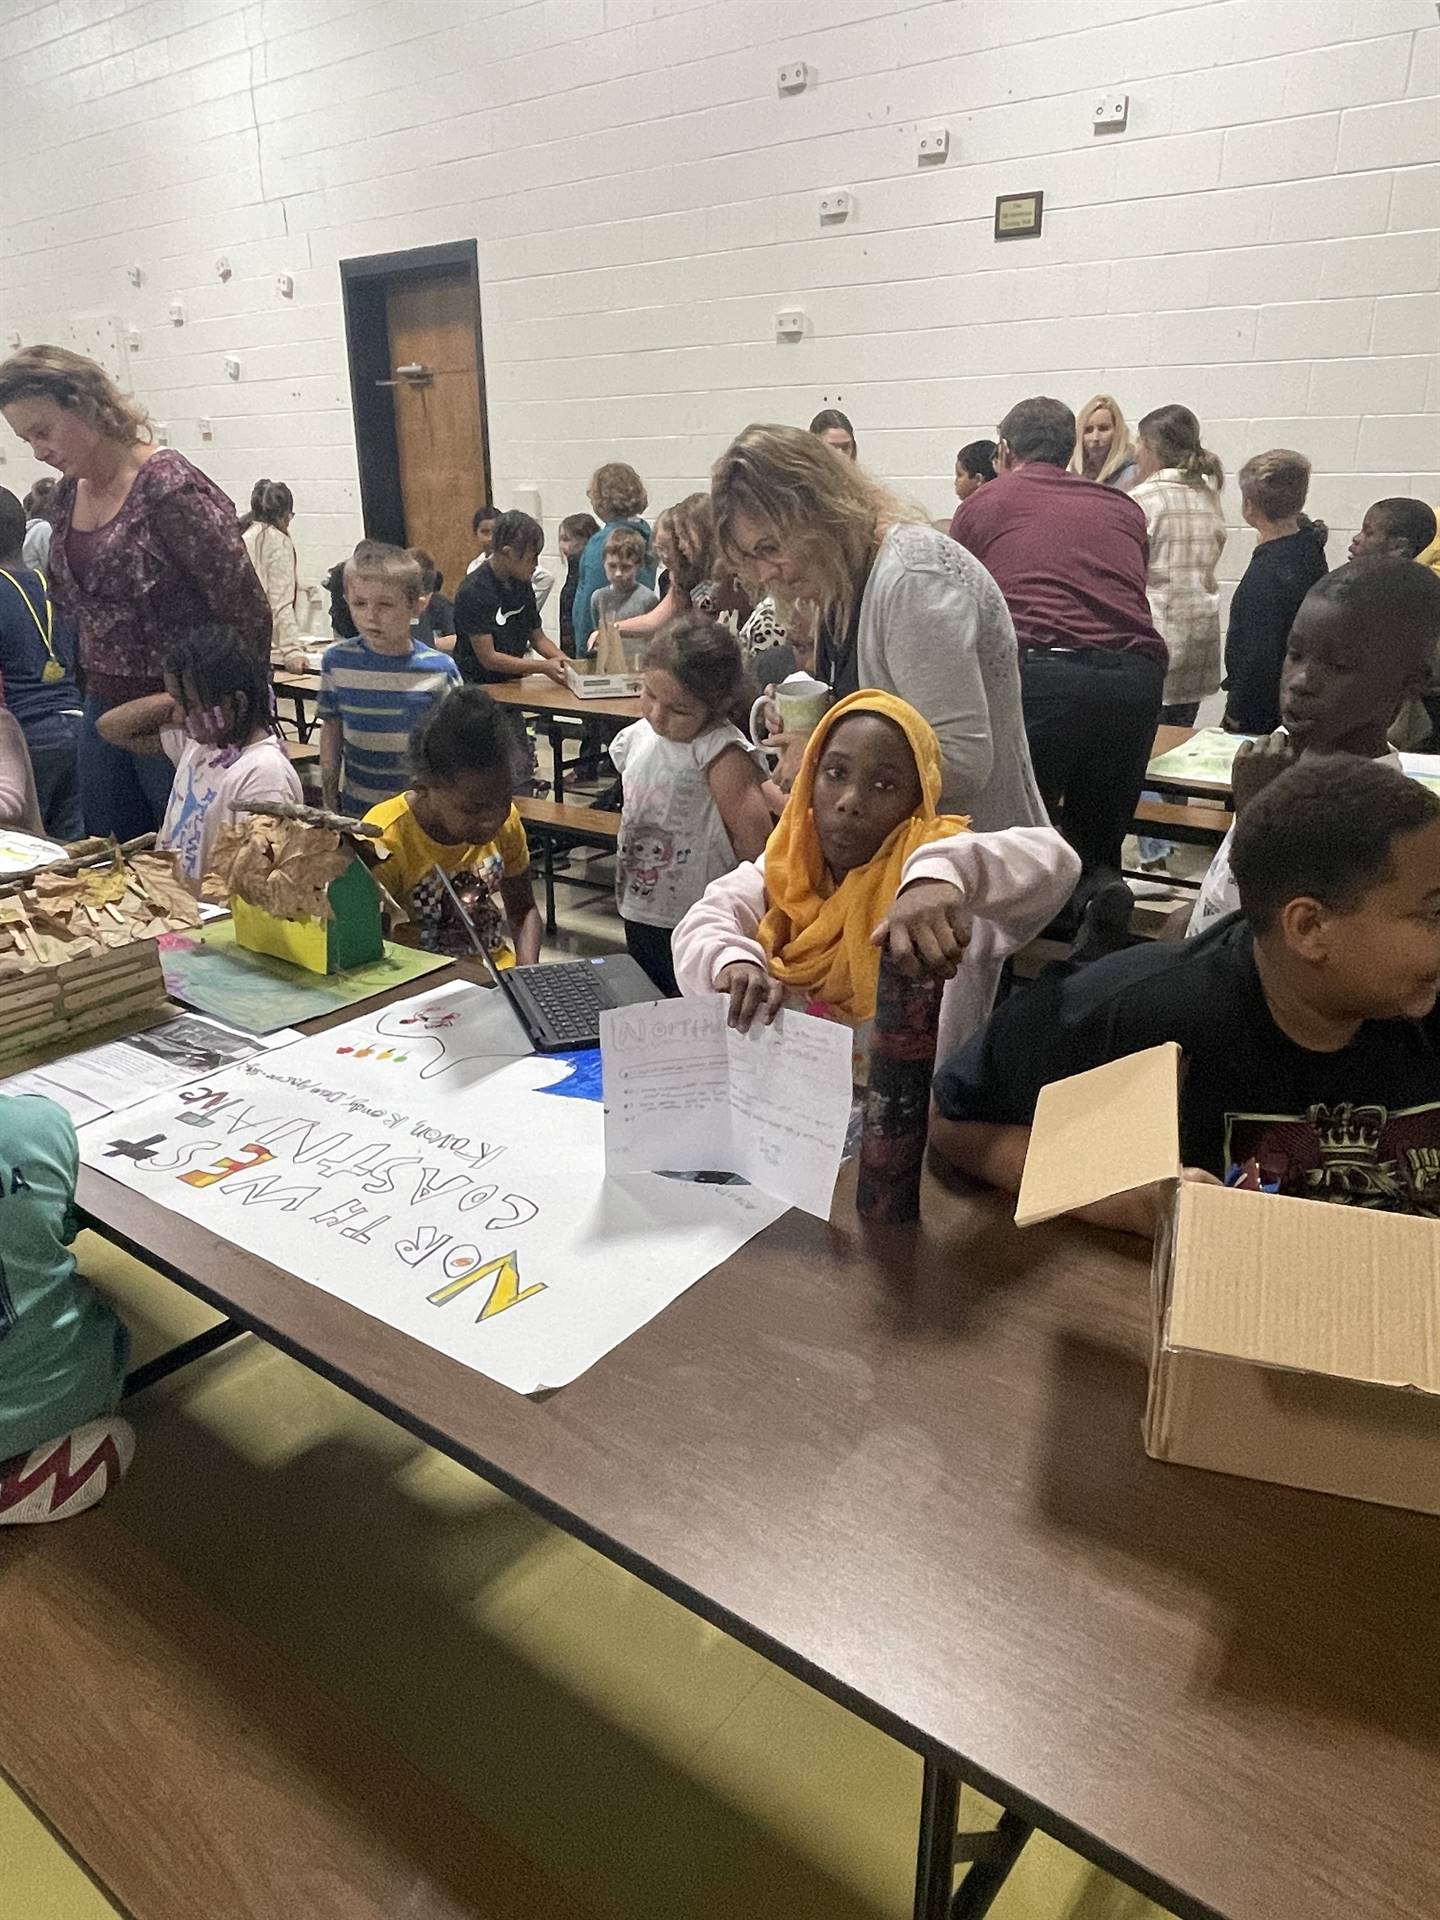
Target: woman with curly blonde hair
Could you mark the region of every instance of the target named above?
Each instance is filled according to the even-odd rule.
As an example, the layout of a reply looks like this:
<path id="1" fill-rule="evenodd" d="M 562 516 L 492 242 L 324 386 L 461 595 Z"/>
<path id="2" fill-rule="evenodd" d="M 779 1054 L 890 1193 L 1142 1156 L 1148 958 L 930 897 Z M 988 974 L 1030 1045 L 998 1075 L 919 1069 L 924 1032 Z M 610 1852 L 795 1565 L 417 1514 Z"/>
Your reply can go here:
<path id="1" fill-rule="evenodd" d="M 77 626 L 83 714 L 79 751 L 85 830 L 128 838 L 158 828 L 169 797 L 171 768 L 165 756 L 141 756 L 101 740 L 96 721 L 108 709 L 164 690 L 163 658 L 170 642 L 215 621 L 236 629 L 267 659 L 272 625 L 269 605 L 245 550 L 232 501 L 178 451 L 157 445 L 143 408 L 117 388 L 99 364 L 64 348 L 37 344 L 0 363 L 0 412 L 37 458 L 62 474 L 55 496 L 50 575 L 55 600 Z"/>
<path id="2" fill-rule="evenodd" d="M 1093 397 L 1077 416 L 1075 445 L 1069 470 L 1108 486 L 1128 493 L 1139 479 L 1137 445 L 1129 431 L 1118 403 L 1112 395 L 1102 393 Z"/>
<path id="3" fill-rule="evenodd" d="M 752 424 L 735 441 L 713 468 L 711 492 L 718 548 L 751 591 L 772 592 L 783 609 L 801 602 L 814 608 L 819 625 L 815 670 L 838 699 L 868 687 L 896 694 L 928 720 L 939 741 L 942 771 L 941 804 L 947 812 L 964 812 L 980 830 L 1047 823 L 1033 775 L 1021 714 L 1018 657 L 1013 625 L 1000 590 L 981 564 L 866 474 L 805 430 Z"/>

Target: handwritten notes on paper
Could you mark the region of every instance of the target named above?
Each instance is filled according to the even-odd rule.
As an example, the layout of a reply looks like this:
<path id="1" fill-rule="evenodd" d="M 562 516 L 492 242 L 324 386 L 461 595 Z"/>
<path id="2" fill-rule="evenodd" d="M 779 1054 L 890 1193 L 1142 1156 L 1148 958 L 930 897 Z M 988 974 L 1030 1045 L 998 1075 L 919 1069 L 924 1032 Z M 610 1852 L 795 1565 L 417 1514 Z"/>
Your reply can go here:
<path id="1" fill-rule="evenodd" d="M 852 1096 L 852 1036 L 847 1028 L 800 1013 L 783 1011 L 772 1024 L 741 1034 L 727 1027 L 724 995 L 623 1008 L 601 1014 L 601 1036 L 606 1106 L 605 1147 L 611 1173 L 736 1173 L 772 1197 L 823 1218 L 828 1217 L 842 1155 Z"/>
<path id="2" fill-rule="evenodd" d="M 783 1205 L 755 1188 L 681 1184 L 649 1172 L 618 1182 L 606 1178 L 603 1113 L 591 1054 L 533 1057 L 503 993 L 459 984 L 390 1005 L 271 1054 L 258 1054 L 82 1131 L 82 1157 L 88 1167 L 204 1225 L 211 1232 L 517 1391 L 532 1392 L 573 1380 L 781 1214 Z"/>

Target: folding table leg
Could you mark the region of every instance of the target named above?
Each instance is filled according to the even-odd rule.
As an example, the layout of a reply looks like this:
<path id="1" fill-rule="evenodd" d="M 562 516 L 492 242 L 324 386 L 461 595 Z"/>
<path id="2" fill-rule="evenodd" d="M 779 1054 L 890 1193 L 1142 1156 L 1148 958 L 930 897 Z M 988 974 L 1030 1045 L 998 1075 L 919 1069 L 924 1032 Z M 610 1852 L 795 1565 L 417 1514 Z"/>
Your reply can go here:
<path id="1" fill-rule="evenodd" d="M 248 1329 L 228 1319 L 220 1322 L 198 1335 L 167 1350 L 129 1374 L 124 1382 L 123 1397 L 127 1399 L 243 1335 Z"/>
<path id="2" fill-rule="evenodd" d="M 1005 1809 L 994 1829 L 957 1834 L 961 1784 L 958 1776 L 927 1757 L 924 1762 L 913 1920 L 984 1920 L 1034 1829 L 1017 1814 Z M 959 1892 L 954 1891 L 955 1868 L 959 1863 L 970 1863 Z"/>
<path id="3" fill-rule="evenodd" d="M 984 1920 L 1034 1829 L 1030 1824 L 1006 1809 L 993 1830 L 959 1835 L 955 1853 L 955 1859 L 971 1862 L 949 1912 L 949 1920 Z"/>
<path id="4" fill-rule="evenodd" d="M 552 756 L 552 766 L 554 785 L 554 798 L 558 804 L 564 802 L 564 780 L 563 745 L 564 731 L 558 722 L 551 720 L 547 724 Z"/>
<path id="5" fill-rule="evenodd" d="M 924 1758 L 913 1920 L 948 1920 L 953 1893 L 955 1844 L 960 1792 L 959 1776 L 928 1757 Z"/>
<path id="6" fill-rule="evenodd" d="M 543 876 L 546 896 L 545 925 L 546 932 L 551 935 L 556 934 L 558 925 L 555 910 L 555 843 L 552 835 L 546 834 L 543 844 Z"/>

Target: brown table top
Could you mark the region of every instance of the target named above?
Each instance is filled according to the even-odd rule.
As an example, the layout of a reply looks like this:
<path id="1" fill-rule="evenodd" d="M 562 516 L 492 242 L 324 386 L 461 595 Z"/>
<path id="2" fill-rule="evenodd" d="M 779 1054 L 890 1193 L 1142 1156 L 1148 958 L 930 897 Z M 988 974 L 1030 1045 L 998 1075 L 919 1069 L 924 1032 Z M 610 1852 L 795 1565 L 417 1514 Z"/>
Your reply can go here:
<path id="1" fill-rule="evenodd" d="M 544 675 L 528 674 L 505 683 L 490 684 L 487 689 L 500 704 L 515 705 L 537 714 L 589 718 L 612 718 L 634 720 L 641 718 L 639 697 L 584 699 Z"/>
<path id="2" fill-rule="evenodd" d="M 1230 780 L 1213 781 L 1189 775 L 1179 778 L 1171 777 L 1153 779 L 1147 775 L 1147 786 L 1201 796 L 1214 795 L 1228 805 L 1231 794 Z M 1151 754 L 1152 760 L 1190 740 L 1199 729 L 1161 725 L 1157 730 Z"/>
<path id="3" fill-rule="evenodd" d="M 570 1386 L 540 1399 L 522 1398 L 94 1172 L 81 1171 L 80 1202 L 108 1231 L 244 1323 L 912 1747 L 931 1754 L 1183 1915 L 1248 1920 L 1432 1920 L 1440 1910 L 1440 1525 L 1432 1519 L 1148 1461 L 1140 1441 L 1148 1336 L 1148 1265 L 1134 1244 L 1063 1224 L 1019 1234 L 999 1196 L 968 1193 L 927 1174 L 922 1225 L 867 1233 L 853 1211 L 853 1173 L 843 1174 L 829 1227 L 792 1212 Z"/>
<path id="4" fill-rule="evenodd" d="M 556 714 L 568 717 L 619 719 L 629 721 L 640 718 L 639 697 L 583 699 L 541 674 L 528 674 L 510 682 L 489 684 L 486 689 L 500 704 L 513 705 L 541 715 Z M 284 698 L 316 698 L 320 685 L 320 675 L 277 670 L 271 678 L 275 691 Z"/>

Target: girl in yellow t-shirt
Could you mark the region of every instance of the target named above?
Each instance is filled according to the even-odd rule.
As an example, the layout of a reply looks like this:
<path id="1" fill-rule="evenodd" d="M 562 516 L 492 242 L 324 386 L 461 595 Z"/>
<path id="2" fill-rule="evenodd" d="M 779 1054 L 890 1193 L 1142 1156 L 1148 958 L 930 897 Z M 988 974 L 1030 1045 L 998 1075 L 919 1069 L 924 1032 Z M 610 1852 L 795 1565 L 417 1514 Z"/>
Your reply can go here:
<path id="1" fill-rule="evenodd" d="M 450 690 L 412 739 L 413 787 L 369 810 L 365 820 L 381 829 L 387 854 L 378 876 L 406 912 L 410 925 L 400 933 L 428 951 L 462 954 L 473 950 L 437 868 L 443 871 L 497 965 L 530 964 L 539 960 L 542 924 L 532 887 L 529 852 L 524 829 L 513 803 L 509 729 L 500 708 L 481 686 L 465 685 Z"/>

